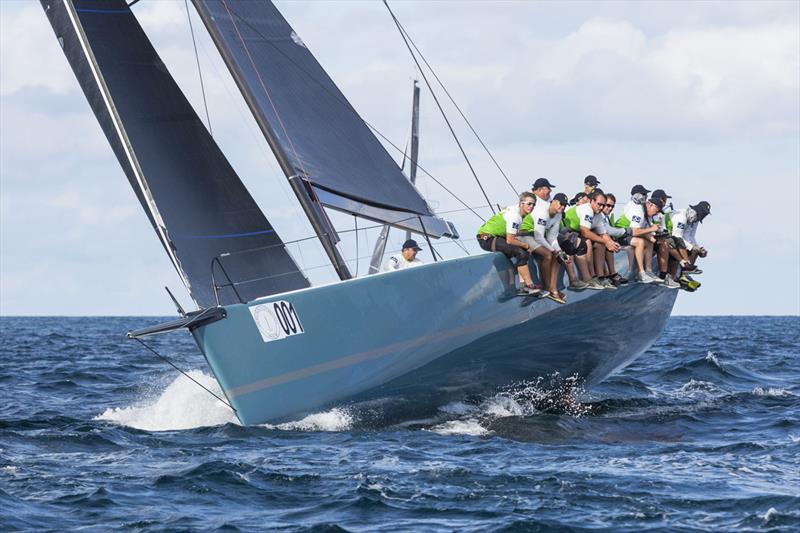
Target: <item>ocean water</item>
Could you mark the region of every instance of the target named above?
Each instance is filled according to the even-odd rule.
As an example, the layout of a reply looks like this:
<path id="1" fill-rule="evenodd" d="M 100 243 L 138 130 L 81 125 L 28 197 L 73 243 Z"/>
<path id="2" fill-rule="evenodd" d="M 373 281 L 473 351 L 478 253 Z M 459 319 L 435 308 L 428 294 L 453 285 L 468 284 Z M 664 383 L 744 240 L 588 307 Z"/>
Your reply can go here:
<path id="1" fill-rule="evenodd" d="M 376 413 L 346 405 L 277 426 L 242 427 L 221 403 L 138 345 L 123 338 L 126 330 L 160 322 L 159 318 L 16 318 L 0 317 L 0 530 L 208 530 L 419 531 L 668 530 L 705 531 L 738 530 L 800 531 L 800 317 L 673 317 L 659 341 L 627 369 L 590 391 L 530 384 L 489 397 L 433 407 L 430 412 L 383 419 Z M 174 334 L 153 340 L 154 345 L 209 388 L 219 390 L 188 334 Z"/>

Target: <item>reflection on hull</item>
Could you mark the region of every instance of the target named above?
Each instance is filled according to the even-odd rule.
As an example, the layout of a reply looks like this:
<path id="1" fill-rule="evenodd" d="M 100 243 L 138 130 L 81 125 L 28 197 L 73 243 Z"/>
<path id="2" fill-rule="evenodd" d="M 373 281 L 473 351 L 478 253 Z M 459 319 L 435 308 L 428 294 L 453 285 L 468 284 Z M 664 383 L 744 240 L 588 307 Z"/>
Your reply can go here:
<path id="1" fill-rule="evenodd" d="M 246 304 L 226 306 L 227 318 L 196 329 L 193 334 L 243 424 L 282 420 L 344 402 L 388 397 L 452 399 L 494 392 L 498 387 L 559 372 L 563 376 L 579 375 L 591 386 L 632 361 L 658 338 L 672 309 L 677 291 L 650 285 L 633 284 L 616 291 L 568 292 L 569 304 L 513 296 L 513 272 L 507 259 L 499 254 L 484 254 L 278 295 Z M 293 306 L 303 332 L 266 343 L 248 308 L 280 301 Z"/>

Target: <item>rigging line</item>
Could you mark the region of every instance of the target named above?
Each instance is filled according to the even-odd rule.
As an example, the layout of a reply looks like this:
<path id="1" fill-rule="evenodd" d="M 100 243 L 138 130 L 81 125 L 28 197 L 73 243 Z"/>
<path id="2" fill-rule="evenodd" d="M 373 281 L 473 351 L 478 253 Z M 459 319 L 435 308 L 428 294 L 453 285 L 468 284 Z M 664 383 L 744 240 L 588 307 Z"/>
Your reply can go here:
<path id="1" fill-rule="evenodd" d="M 397 26 L 403 40 L 413 59 L 420 69 L 420 72 L 434 100 L 454 139 L 479 187 L 487 203 L 494 214 L 494 208 L 469 159 L 439 101 L 425 73 L 421 68 L 418 61 L 400 24 L 390 7 L 387 0 L 383 0 L 383 2 Z"/>
<path id="2" fill-rule="evenodd" d="M 191 35 L 198 72 L 204 106 L 208 125 L 209 133 L 213 138 L 213 133 L 211 124 L 209 111 L 207 101 L 199 56 L 189 8 L 188 4 L 188 0 L 184 0 Z M 140 0 L 135 0 L 135 2 Z"/>
<path id="3" fill-rule="evenodd" d="M 158 357 L 167 363 L 186 377 L 217 399 L 236 413 L 236 409 L 227 401 L 223 399 L 191 376 L 186 372 L 180 368 L 169 359 L 159 353 L 154 349 L 148 345 L 138 337 L 132 337 L 144 347 Z"/>
<path id="4" fill-rule="evenodd" d="M 481 145 L 513 191 L 517 193 L 516 189 L 487 146 L 474 128 L 434 70 L 426 59 L 404 27 L 396 20 L 403 33 L 408 37 L 409 41 L 417 52 L 422 60 L 443 90 L 453 105 Z"/>
<path id="5" fill-rule="evenodd" d="M 264 42 L 270 46 L 296 67 L 299 71 L 304 73 L 310 80 L 316 84 L 352 113 L 377 135 L 398 152 L 405 153 L 399 147 L 369 122 L 359 115 L 349 102 L 333 92 L 284 52 L 270 41 L 267 37 L 248 21 L 237 14 L 233 13 L 235 17 L 252 31 L 263 39 Z M 417 165 L 417 169 L 421 171 L 460 203 L 471 210 L 481 221 L 485 219 L 472 209 L 452 191 L 437 179 L 416 161 L 411 161 Z M 256 71 L 260 81 L 260 74 Z"/>

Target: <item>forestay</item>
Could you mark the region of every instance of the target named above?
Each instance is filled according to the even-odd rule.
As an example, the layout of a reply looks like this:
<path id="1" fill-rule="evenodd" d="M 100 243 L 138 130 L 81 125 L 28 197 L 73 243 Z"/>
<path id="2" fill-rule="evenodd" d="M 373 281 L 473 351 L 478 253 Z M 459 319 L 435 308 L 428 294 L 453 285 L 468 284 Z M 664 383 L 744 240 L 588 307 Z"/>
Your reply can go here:
<path id="1" fill-rule="evenodd" d="M 239 296 L 229 287 L 220 290 L 218 296 L 222 305 L 267 295 L 307 287 L 309 283 L 286 250 L 284 245 L 254 201 L 163 64 L 131 11 L 123 0 L 41 0 L 49 20 L 90 104 L 126 175 L 176 269 L 198 305 L 208 307 L 217 304 L 211 279 L 214 267 L 219 285 L 228 281 L 220 265 L 236 284 Z M 212 267 L 213 258 L 221 261 Z"/>
<path id="2" fill-rule="evenodd" d="M 436 217 L 422 197 L 317 61 L 300 38 L 272 3 L 241 0 L 192 0 L 196 7 L 287 176 L 301 176 L 308 180 L 318 194 L 316 200 L 328 207 L 420 232 L 426 231 L 433 236 L 451 235 L 455 231 L 444 221 Z"/>

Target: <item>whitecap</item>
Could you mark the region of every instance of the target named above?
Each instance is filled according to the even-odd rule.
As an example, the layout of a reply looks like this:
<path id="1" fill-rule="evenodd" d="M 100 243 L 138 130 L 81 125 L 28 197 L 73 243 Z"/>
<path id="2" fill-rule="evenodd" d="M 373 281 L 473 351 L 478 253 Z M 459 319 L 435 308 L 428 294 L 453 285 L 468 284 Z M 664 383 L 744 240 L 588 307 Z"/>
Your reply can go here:
<path id="1" fill-rule="evenodd" d="M 790 397 L 795 395 L 786 389 L 780 388 L 769 387 L 765 388 L 759 387 L 755 387 L 751 393 L 756 396 L 773 397 Z"/>
<path id="2" fill-rule="evenodd" d="M 449 421 L 431 428 L 431 431 L 443 435 L 457 435 L 480 436 L 486 435 L 491 432 L 482 426 L 478 420 L 474 419 L 468 419 L 466 420 L 457 420 Z"/>
<path id="3" fill-rule="evenodd" d="M 779 515 L 779 512 L 773 507 L 772 507 L 764 514 L 763 518 L 764 524 L 765 524 L 769 523 L 772 519 L 778 515 Z"/>
<path id="4" fill-rule="evenodd" d="M 138 429 L 150 431 L 186 430 L 200 427 L 215 426 L 229 423 L 238 424 L 236 416 L 228 406 L 212 396 L 184 375 L 179 375 L 156 397 L 147 399 L 129 407 L 107 409 L 101 414 L 95 417 L 95 420 L 103 420 Z M 191 370 L 187 374 L 217 395 L 222 396 L 222 391 L 214 378 L 199 370 Z"/>
<path id="5" fill-rule="evenodd" d="M 327 411 L 311 414 L 299 420 L 272 425 L 268 423 L 262 426 L 272 429 L 276 429 L 294 431 L 343 431 L 351 428 L 354 422 L 354 418 L 351 412 L 344 408 L 334 408 Z"/>

